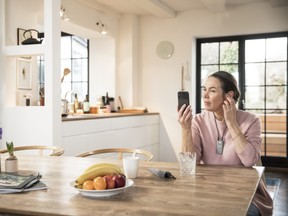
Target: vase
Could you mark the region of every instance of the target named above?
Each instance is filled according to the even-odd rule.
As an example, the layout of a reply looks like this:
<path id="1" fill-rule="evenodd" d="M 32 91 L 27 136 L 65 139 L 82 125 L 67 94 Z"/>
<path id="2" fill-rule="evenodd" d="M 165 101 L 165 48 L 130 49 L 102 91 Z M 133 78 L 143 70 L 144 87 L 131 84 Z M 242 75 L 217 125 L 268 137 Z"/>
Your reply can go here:
<path id="1" fill-rule="evenodd" d="M 18 170 L 18 160 L 16 159 L 9 159 L 9 158 L 5 160 L 5 171 L 8 172 L 17 172 Z"/>

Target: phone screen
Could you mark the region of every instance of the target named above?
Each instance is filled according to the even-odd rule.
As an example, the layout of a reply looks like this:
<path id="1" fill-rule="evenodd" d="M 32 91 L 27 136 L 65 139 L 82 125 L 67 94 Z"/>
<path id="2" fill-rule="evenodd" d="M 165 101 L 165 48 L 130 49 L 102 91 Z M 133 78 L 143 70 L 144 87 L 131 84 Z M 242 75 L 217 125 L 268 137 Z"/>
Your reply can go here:
<path id="1" fill-rule="evenodd" d="M 186 104 L 187 107 L 189 104 L 189 92 L 185 91 L 179 91 L 178 94 L 178 110 L 180 110 L 180 108 L 184 105 L 182 104 Z"/>

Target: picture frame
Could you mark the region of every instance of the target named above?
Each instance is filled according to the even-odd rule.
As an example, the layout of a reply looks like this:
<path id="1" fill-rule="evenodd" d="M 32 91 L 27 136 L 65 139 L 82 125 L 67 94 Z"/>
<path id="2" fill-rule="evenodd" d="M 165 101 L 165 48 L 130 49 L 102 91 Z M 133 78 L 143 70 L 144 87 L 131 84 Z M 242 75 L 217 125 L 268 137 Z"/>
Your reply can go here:
<path id="1" fill-rule="evenodd" d="M 17 59 L 17 88 L 20 89 L 32 89 L 32 84 L 31 67 L 31 61 L 30 59 L 18 58 Z"/>
<path id="2" fill-rule="evenodd" d="M 27 29 L 17 28 L 17 45 L 22 45 L 22 41 L 24 41 L 25 40 L 24 35 L 23 35 L 26 30 Z"/>

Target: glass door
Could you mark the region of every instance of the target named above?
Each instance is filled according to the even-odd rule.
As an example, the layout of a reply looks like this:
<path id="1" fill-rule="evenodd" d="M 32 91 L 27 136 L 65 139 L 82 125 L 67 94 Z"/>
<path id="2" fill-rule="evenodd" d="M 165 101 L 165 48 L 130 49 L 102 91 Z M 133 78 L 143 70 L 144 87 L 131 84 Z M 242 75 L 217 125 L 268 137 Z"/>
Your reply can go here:
<path id="1" fill-rule="evenodd" d="M 267 157 L 270 157 L 271 162 L 275 161 L 276 157 L 286 157 L 287 155 L 287 103 L 287 37 L 274 37 L 270 38 L 250 39 L 245 40 L 245 109 L 260 116 L 262 124 L 262 157 L 265 163 L 267 163 Z"/>

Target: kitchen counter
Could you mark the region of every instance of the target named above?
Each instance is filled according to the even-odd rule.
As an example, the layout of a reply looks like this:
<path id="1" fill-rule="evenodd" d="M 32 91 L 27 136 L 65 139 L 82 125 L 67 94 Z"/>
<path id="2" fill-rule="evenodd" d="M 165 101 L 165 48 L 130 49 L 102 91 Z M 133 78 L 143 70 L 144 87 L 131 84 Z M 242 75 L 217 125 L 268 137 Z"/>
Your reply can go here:
<path id="1" fill-rule="evenodd" d="M 112 113 L 94 114 L 70 114 L 66 117 L 62 117 L 62 122 L 65 121 L 69 121 L 86 120 L 96 119 L 111 118 L 123 117 L 134 116 L 151 115 L 160 114 L 155 112 L 147 113 L 149 112 L 143 113 L 128 113 L 114 112 L 116 113 Z"/>
<path id="2" fill-rule="evenodd" d="M 62 138 L 61 147 L 65 148 L 64 156 L 75 156 L 88 151 L 101 148 L 137 148 L 146 150 L 150 152 L 154 155 L 153 159 L 158 160 L 159 156 L 159 113 L 137 113 L 115 113 L 93 114 L 84 114 L 72 115 L 62 118 Z"/>

